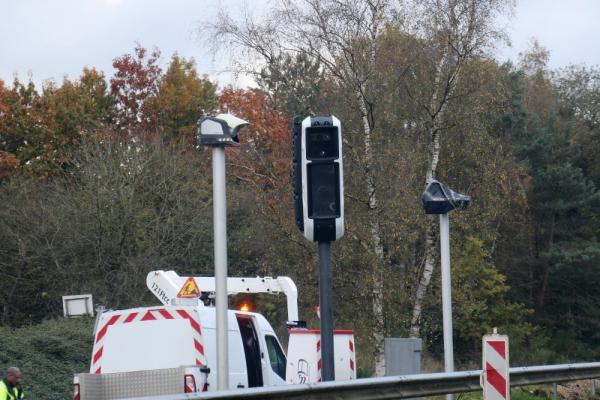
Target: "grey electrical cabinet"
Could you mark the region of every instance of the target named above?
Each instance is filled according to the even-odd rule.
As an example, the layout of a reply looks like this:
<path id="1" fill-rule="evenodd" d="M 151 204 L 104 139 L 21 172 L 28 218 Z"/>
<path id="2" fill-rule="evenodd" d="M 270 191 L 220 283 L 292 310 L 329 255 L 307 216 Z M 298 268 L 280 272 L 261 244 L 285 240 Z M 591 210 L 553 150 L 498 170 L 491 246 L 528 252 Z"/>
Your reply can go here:
<path id="1" fill-rule="evenodd" d="M 386 376 L 392 376 L 418 374 L 421 372 L 421 358 L 422 340 L 418 338 L 385 338 L 385 354 Z"/>

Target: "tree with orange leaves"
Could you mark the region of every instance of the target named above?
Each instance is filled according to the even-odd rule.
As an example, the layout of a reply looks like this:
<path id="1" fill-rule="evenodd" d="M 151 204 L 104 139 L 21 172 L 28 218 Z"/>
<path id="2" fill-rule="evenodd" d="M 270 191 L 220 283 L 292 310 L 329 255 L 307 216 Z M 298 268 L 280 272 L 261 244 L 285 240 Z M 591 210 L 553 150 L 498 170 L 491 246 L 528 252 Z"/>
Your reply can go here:
<path id="1" fill-rule="evenodd" d="M 9 99 L 12 95 L 11 91 L 5 86 L 4 82 L 0 78 L 0 149 L 8 150 L 7 148 L 9 139 L 5 131 L 5 127 L 3 125 L 3 116 L 8 112 L 9 108 L 8 103 Z M 18 159 L 14 155 L 14 154 L 8 151 L 4 151 L 0 150 L 0 182 L 5 179 L 10 177 L 15 169 L 20 163 Z"/>
<path id="2" fill-rule="evenodd" d="M 11 177 L 14 171 L 20 164 L 19 160 L 12 154 L 4 151 L 0 151 L 0 182 L 3 180 Z"/>
<path id="3" fill-rule="evenodd" d="M 83 135 L 90 134 L 110 124 L 113 117 L 113 101 L 109 94 L 103 74 L 93 69 L 85 68 L 79 80 L 70 80 L 65 78 L 60 87 L 53 82 L 46 82 L 40 94 L 32 82 L 24 84 L 16 79 L 10 89 L 2 83 L 0 87 L 0 160 L 1 175 L 3 179 L 9 177 L 14 169 L 20 165 L 32 176 L 46 178 L 68 165 L 72 147 L 79 144 Z"/>
<path id="4" fill-rule="evenodd" d="M 195 143 L 196 138 L 197 122 L 204 114 L 212 113 L 217 105 L 216 85 L 205 76 L 199 76 L 193 59 L 187 60 L 174 54 L 166 71 L 159 79 L 157 92 L 156 96 L 149 98 L 147 112 L 151 115 L 156 116 L 156 121 L 164 139 L 171 141 L 183 140 L 187 143 Z"/>
<path id="5" fill-rule="evenodd" d="M 251 89 L 234 89 L 230 87 L 223 90 L 219 99 L 220 108 L 248 121 L 251 125 L 244 130 L 239 151 L 235 151 L 231 161 L 236 167 L 235 173 L 238 178 L 251 182 L 262 190 L 288 188 L 291 153 L 290 147 L 291 139 L 290 117 L 270 107 L 267 97 L 261 90 Z"/>

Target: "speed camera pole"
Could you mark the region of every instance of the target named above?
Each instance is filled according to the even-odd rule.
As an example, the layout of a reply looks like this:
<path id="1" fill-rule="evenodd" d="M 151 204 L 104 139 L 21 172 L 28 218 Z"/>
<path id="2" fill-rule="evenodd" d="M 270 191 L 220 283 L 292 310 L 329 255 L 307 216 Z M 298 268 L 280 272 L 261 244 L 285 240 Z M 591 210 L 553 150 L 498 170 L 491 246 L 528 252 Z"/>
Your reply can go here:
<path id="1" fill-rule="evenodd" d="M 448 188 L 436 180 L 432 180 L 427 186 L 421 197 L 424 210 L 428 214 L 438 214 L 440 219 L 440 255 L 442 287 L 442 307 L 443 329 L 444 357 L 444 362 L 445 372 L 454 372 L 452 308 L 451 291 L 450 241 L 449 226 L 449 218 L 448 213 L 455 209 L 466 209 L 470 203 L 470 197 L 456 192 Z M 453 395 L 448 393 L 445 400 L 453 400 Z"/>
<path id="2" fill-rule="evenodd" d="M 321 348 L 322 370 L 322 381 L 329 381 L 335 380 L 334 361 L 333 315 L 332 292 L 331 246 L 331 242 L 327 241 L 323 241 L 318 243 L 319 252 L 320 278 L 319 288 L 320 292 L 320 310 L 321 332 Z"/>
<path id="3" fill-rule="evenodd" d="M 225 146 L 238 145 L 237 132 L 249 123 L 230 114 L 220 114 L 215 117 L 205 117 L 199 121 L 198 140 L 202 145 L 212 147 L 213 191 L 213 222 L 214 238 L 215 292 L 217 355 L 217 390 L 227 390 L 229 386 L 228 349 L 228 314 L 227 261 L 226 176 Z"/>
<path id="4" fill-rule="evenodd" d="M 449 229 L 449 220 L 448 213 L 440 214 L 440 248 L 441 268 L 442 286 L 443 330 L 444 358 L 445 372 L 454 372 L 453 341 L 453 334 L 451 282 L 450 251 L 449 240 L 450 242 Z M 453 397 L 450 394 L 450 399 Z"/>
<path id="5" fill-rule="evenodd" d="M 301 121 L 297 119 L 294 124 L 294 153 L 293 174 L 296 223 L 307 239 L 318 243 L 319 255 L 319 276 L 321 339 L 321 381 L 335 380 L 334 355 L 333 307 L 333 293 L 331 259 L 331 242 L 343 237 L 344 226 L 343 176 L 341 122 L 334 115 L 326 117 L 308 117 Z"/>

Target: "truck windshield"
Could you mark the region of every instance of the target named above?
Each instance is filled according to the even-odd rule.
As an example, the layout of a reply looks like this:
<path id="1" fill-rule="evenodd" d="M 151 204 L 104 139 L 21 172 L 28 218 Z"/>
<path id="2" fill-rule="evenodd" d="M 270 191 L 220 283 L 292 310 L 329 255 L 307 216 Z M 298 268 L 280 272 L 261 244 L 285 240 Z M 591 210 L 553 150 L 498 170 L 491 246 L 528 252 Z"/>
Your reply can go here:
<path id="1" fill-rule="evenodd" d="M 274 336 L 270 335 L 265 335 L 265 338 L 268 350 L 269 358 L 272 370 L 285 381 L 286 377 L 286 358 L 277 340 Z"/>

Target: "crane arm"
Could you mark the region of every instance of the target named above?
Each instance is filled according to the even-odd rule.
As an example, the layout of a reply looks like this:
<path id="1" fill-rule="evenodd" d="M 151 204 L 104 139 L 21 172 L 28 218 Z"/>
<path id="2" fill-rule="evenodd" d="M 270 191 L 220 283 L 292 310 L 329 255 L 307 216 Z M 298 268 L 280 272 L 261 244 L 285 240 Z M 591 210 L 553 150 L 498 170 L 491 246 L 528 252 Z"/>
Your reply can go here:
<path id="1" fill-rule="evenodd" d="M 181 289 L 188 280 L 192 278 L 201 292 L 215 292 L 215 277 L 181 277 L 175 271 L 168 271 L 158 270 L 150 272 L 147 276 L 147 285 L 150 291 L 165 305 L 187 305 L 198 304 L 198 298 L 189 299 L 180 297 L 179 294 Z M 262 293 L 277 294 L 282 293 L 286 295 L 287 303 L 288 321 L 299 321 L 297 298 L 297 287 L 291 278 L 287 277 L 260 277 L 248 278 L 230 277 L 227 281 L 227 287 L 228 295 L 232 295 L 242 293 Z"/>

